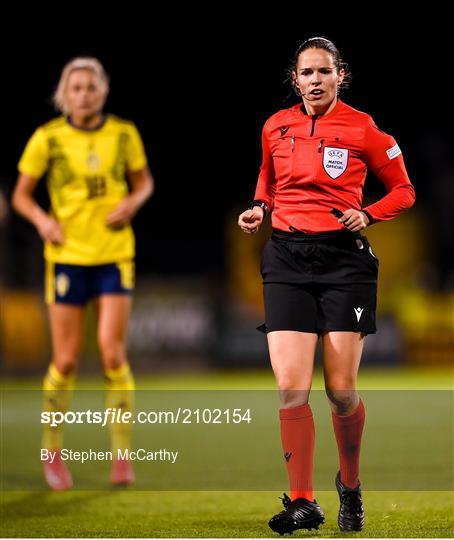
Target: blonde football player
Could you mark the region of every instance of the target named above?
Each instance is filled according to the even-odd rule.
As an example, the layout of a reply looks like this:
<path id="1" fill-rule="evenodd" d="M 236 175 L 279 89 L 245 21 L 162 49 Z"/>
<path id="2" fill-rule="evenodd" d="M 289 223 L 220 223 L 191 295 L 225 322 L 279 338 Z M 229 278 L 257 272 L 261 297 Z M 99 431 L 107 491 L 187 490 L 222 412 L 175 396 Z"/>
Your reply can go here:
<path id="1" fill-rule="evenodd" d="M 44 382 L 45 410 L 63 411 L 68 409 L 75 370 L 82 343 L 85 305 L 90 301 L 94 302 L 97 315 L 97 339 L 106 381 L 108 406 L 126 410 L 132 408 L 134 384 L 126 353 L 126 336 L 134 279 L 134 236 L 130 223 L 139 209 L 152 194 L 154 187 L 140 135 L 132 122 L 102 112 L 109 90 L 109 80 L 101 64 L 96 58 L 80 57 L 72 60 L 64 67 L 53 101 L 63 115 L 39 127 L 29 140 L 18 165 L 19 175 L 13 197 L 13 207 L 35 226 L 45 243 L 46 276 L 45 291 L 51 327 L 53 354 Z M 59 452 L 62 447 L 61 428 L 45 427 L 42 447 L 56 452 L 55 460 L 44 460 L 44 475 L 49 486 L 57 491 L 72 487 L 71 475 Z M 113 459 L 110 482 L 119 485 L 133 484 L 134 475 L 130 461 Z M 118 424 L 111 427 L 112 454 L 130 447 L 130 432 L 125 425 Z M 33 198 L 34 188 L 45 174 L 51 202 L 50 214 L 42 209 Z"/>

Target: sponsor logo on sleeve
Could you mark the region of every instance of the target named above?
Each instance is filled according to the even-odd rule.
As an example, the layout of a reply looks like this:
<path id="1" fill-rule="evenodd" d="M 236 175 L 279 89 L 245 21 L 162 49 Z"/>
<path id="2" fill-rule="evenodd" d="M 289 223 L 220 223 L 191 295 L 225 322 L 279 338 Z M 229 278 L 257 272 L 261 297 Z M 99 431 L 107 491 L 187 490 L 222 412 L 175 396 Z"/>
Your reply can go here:
<path id="1" fill-rule="evenodd" d="M 398 156 L 402 153 L 397 143 L 396 145 L 395 145 L 387 150 L 386 152 L 388 156 L 389 159 L 391 160 Z"/>

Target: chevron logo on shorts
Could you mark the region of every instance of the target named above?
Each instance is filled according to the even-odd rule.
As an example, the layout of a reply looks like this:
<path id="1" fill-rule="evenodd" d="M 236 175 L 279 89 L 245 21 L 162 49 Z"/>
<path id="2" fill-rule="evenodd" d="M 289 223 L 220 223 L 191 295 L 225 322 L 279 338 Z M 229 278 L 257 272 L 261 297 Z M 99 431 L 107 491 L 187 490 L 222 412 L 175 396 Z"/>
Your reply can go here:
<path id="1" fill-rule="evenodd" d="M 358 307 L 354 309 L 357 319 L 358 323 L 359 322 L 364 308 Z"/>

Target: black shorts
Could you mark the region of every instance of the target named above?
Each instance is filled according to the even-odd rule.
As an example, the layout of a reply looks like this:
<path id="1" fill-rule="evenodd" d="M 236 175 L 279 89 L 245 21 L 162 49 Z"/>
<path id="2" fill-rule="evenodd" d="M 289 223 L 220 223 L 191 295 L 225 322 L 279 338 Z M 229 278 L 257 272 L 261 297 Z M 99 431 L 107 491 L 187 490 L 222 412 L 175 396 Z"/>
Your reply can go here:
<path id="1" fill-rule="evenodd" d="M 275 229 L 263 252 L 261 263 L 261 272 L 264 286 L 265 324 L 257 328 L 265 333 L 280 330 L 290 330 L 315 333 L 319 334 L 323 331 L 353 331 L 365 334 L 376 333 L 376 317 L 377 281 L 379 262 L 371 248 L 368 239 L 359 233 L 353 233 L 347 229 L 313 234 L 284 232 Z"/>

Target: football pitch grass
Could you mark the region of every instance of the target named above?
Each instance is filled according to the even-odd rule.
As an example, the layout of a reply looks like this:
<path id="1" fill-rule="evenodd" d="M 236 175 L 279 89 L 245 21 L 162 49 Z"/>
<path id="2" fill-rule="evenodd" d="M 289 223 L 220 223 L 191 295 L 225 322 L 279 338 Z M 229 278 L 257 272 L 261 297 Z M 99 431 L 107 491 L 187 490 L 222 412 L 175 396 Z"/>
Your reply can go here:
<path id="1" fill-rule="evenodd" d="M 278 537 L 266 526 L 270 517 L 282 509 L 278 491 L 136 491 L 132 489 L 78 490 L 63 493 L 47 492 L 42 485 L 33 491 L 1 490 L 1 507 L 0 536 L 5 537 Z M 366 526 L 363 532 L 346 535 L 357 537 L 452 537 L 454 533 L 454 499 L 452 491 L 371 491 L 365 485 L 363 497 L 366 514 Z M 270 371 L 248 372 L 180 375 L 137 376 L 138 388 L 158 390 L 273 390 L 275 386 Z M 413 370 L 405 369 L 369 370 L 363 369 L 360 376 L 360 390 L 453 390 L 453 370 Z M 337 526 L 338 496 L 334 489 L 334 469 L 332 491 L 316 490 L 317 500 L 325 511 L 326 523 L 317 531 L 297 531 L 293 536 L 306 537 L 343 537 Z M 5 390 L 29 388 L 39 388 L 41 382 L 37 378 L 8 380 L 1 384 Z M 80 386 L 91 388 L 102 386 L 100 377 L 80 377 Z M 430 477 L 434 462 L 430 462 L 427 470 L 409 470 L 408 474 Z M 401 468 L 412 467 L 407 455 L 396 456 Z M 313 389 L 323 389 L 321 376 L 318 371 L 314 378 Z M 447 417 L 452 419 L 453 411 L 447 411 Z M 452 437 L 452 425 L 447 436 Z M 253 456 L 249 462 L 254 467 Z M 317 432 L 317 438 L 324 435 Z M 284 483 L 282 491 L 288 486 Z"/>

